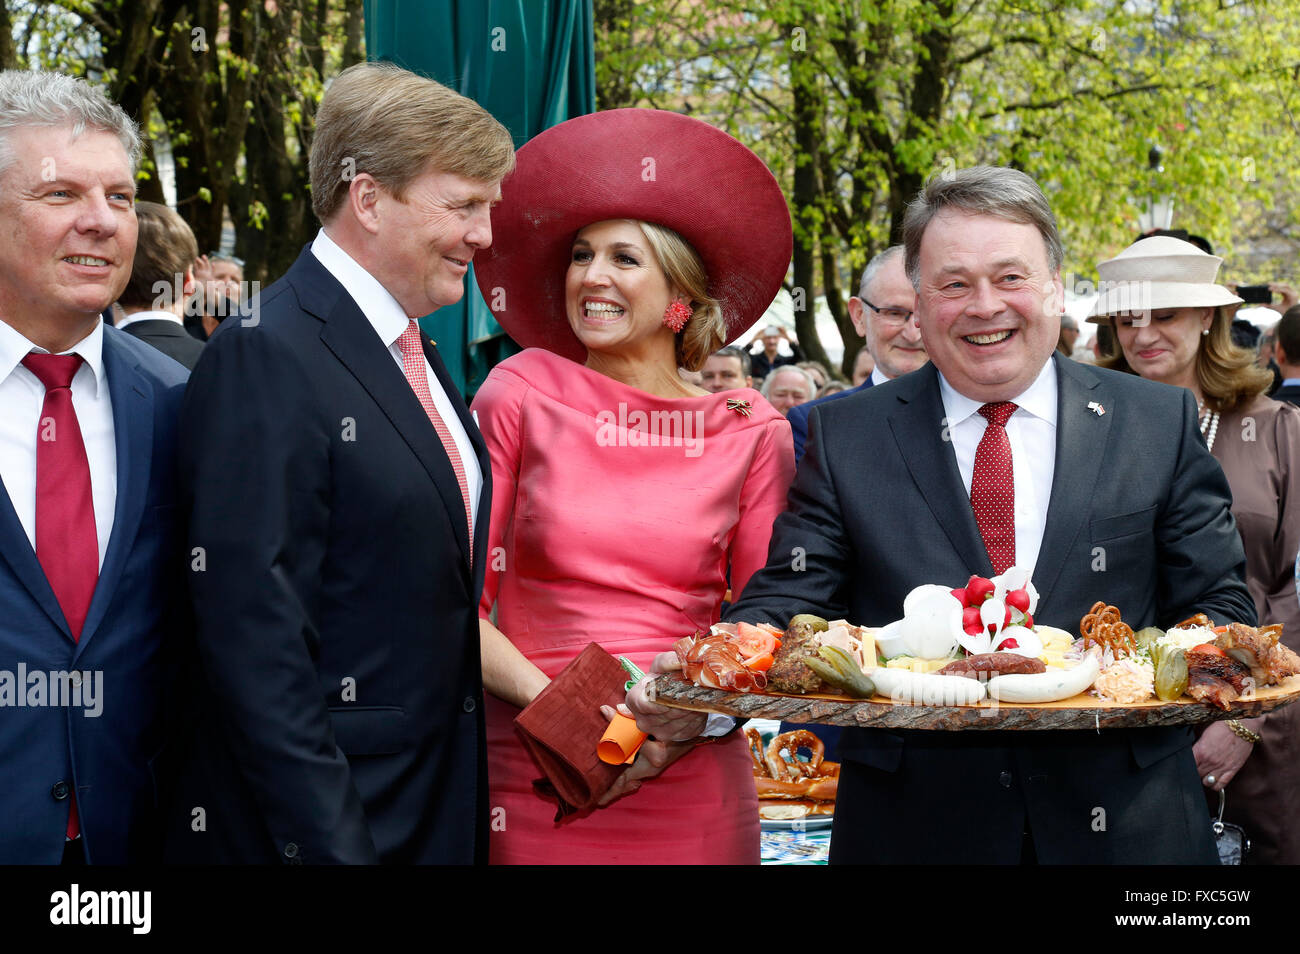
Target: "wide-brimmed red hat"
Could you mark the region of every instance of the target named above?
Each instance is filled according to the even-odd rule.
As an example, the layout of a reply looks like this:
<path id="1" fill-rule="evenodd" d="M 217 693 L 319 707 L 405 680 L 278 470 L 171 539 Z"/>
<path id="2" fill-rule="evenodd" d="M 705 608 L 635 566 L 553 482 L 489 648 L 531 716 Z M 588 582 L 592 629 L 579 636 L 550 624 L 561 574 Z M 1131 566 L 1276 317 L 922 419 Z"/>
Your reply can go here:
<path id="1" fill-rule="evenodd" d="M 571 119 L 539 134 L 518 150 L 516 170 L 502 183 L 503 200 L 492 214 L 493 245 L 473 258 L 478 284 L 497 321 L 520 346 L 544 348 L 581 363 L 587 352 L 569 326 L 565 312 L 565 278 L 576 233 L 588 224 L 611 219 L 634 219 L 662 225 L 681 235 L 699 254 L 708 275 L 708 293 L 721 303 L 729 343 L 760 319 L 779 291 L 791 258 L 792 234 L 789 213 L 781 188 L 763 162 L 739 141 L 702 121 L 669 111 L 629 108 L 595 113 Z"/>

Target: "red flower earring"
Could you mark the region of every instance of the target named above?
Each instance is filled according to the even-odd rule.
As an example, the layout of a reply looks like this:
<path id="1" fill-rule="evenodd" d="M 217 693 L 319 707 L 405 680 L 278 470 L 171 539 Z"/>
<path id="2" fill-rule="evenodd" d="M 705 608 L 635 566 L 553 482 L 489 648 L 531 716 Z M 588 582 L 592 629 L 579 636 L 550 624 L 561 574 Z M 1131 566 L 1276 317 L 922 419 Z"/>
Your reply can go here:
<path id="1" fill-rule="evenodd" d="M 680 332 L 693 315 L 692 309 L 680 299 L 674 299 L 667 308 L 663 317 L 663 323 L 675 333 Z"/>

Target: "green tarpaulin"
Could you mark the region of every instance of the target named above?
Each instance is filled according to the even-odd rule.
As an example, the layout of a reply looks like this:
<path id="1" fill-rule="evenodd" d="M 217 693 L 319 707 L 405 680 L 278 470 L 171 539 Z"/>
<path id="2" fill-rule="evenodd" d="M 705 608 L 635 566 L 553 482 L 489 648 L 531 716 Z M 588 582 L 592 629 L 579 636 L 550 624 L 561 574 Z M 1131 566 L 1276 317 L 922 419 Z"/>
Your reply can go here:
<path id="1" fill-rule="evenodd" d="M 481 103 L 509 129 L 517 147 L 542 131 L 569 118 L 594 111 L 594 54 L 592 0 L 365 0 L 366 49 L 370 60 L 388 60 L 434 79 Z M 449 370 L 468 396 L 476 390 L 492 365 L 516 349 L 501 331 L 470 277 L 465 297 L 459 306 L 445 307 L 420 321 L 423 328 L 436 342 Z"/>

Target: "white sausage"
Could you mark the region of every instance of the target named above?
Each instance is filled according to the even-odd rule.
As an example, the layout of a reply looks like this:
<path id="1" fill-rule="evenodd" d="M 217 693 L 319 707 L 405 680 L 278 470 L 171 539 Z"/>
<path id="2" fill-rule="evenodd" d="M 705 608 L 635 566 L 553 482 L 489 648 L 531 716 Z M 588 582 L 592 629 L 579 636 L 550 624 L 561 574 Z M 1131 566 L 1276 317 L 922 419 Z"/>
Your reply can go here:
<path id="1" fill-rule="evenodd" d="M 907 670 L 879 667 L 869 674 L 879 694 L 890 698 L 893 703 L 940 706 L 972 705 L 985 697 L 985 685 L 976 680 L 958 676 L 939 675 L 932 673 L 917 673 Z"/>
<path id="2" fill-rule="evenodd" d="M 1000 675 L 987 680 L 988 696 L 1003 702 L 1014 703 L 1038 703 L 1055 701 L 1070 698 L 1086 691 L 1099 676 L 1100 666 L 1095 653 L 1088 653 L 1080 663 L 1068 670 L 1048 669 L 1045 673 Z"/>

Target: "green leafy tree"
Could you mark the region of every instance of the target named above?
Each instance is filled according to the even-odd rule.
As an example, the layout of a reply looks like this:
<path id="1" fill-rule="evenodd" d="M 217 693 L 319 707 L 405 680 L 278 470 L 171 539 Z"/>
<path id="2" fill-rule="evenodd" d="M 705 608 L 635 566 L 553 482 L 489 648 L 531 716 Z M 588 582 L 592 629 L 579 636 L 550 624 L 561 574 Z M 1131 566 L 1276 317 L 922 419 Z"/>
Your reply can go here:
<path id="1" fill-rule="evenodd" d="M 107 94 L 142 124 L 148 136 L 148 152 L 140 186 L 142 198 L 163 199 L 156 173 L 155 148 L 165 141 L 174 160 L 178 211 L 188 220 L 203 250 L 219 247 L 225 222 L 234 223 L 236 252 L 248 261 L 248 278 L 266 281 L 283 273 L 315 231 L 310 202 L 307 162 L 316 109 L 327 77 L 362 58 L 362 0 L 65 0 L 5 0 L 6 36 L 18 35 L 10 61 L 13 65 L 62 70 L 104 84 Z"/>
<path id="2" fill-rule="evenodd" d="M 619 30 L 598 37 L 598 97 L 616 92 L 620 102 L 688 111 L 731 131 L 765 157 L 787 190 L 797 237 L 789 288 L 823 292 L 845 343 L 845 374 L 859 346 L 840 301 L 871 255 L 899 239 L 903 210 L 927 178 L 977 163 L 1010 164 L 1036 177 L 1052 200 L 1067 244 L 1067 272 L 1090 279 L 1095 264 L 1136 237 L 1138 204 L 1151 194 L 1175 198 L 1178 225 L 1208 236 L 1231 257 L 1262 235 L 1294 239 L 1298 218 L 1294 204 L 1278 203 L 1299 185 L 1293 159 L 1300 53 L 1300 18 L 1295 0 L 1228 3 L 1224 0 L 967 0 L 721 0 L 707 4 L 673 0 L 638 3 Z M 810 356 L 825 359 L 809 310 L 796 314 L 796 329 Z M 1163 172 L 1152 172 L 1145 158 L 1157 143 L 1164 151 Z"/>

